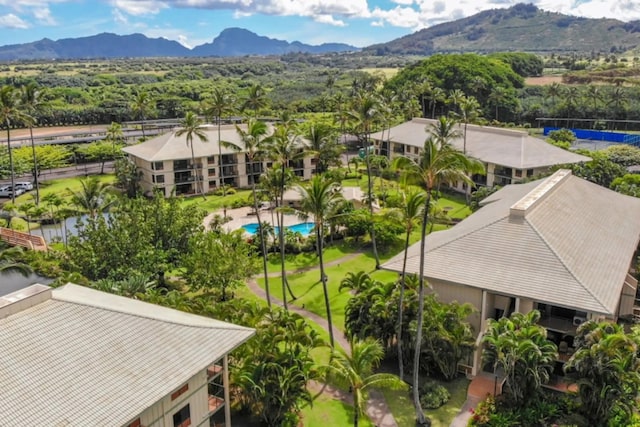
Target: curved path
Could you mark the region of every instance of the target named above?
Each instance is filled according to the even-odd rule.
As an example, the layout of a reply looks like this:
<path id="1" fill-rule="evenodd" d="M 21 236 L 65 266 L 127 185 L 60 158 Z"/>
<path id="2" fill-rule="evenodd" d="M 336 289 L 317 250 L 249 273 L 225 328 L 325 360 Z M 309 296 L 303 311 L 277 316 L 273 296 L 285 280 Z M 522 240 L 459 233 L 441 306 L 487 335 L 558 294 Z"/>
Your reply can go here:
<path id="1" fill-rule="evenodd" d="M 374 390 L 370 392 L 366 412 L 373 423 L 376 427 L 397 427 L 397 424 L 381 392 Z M 328 386 L 324 387 L 316 382 L 309 385 L 313 391 L 317 392 L 322 391 L 351 405 L 354 403 L 350 394 Z M 300 315 L 313 321 L 328 332 L 329 328 L 327 320 L 316 314 L 293 304 L 289 304 L 288 309 Z M 334 325 L 332 329 L 336 344 L 341 346 L 345 351 L 349 352 L 350 348 L 349 342 L 343 333 L 337 328 Z M 248 287 L 254 294 L 262 299 L 266 300 L 266 293 L 252 277 L 247 283 Z M 346 255 L 339 259 L 326 263 L 327 267 L 349 261 L 361 255 L 361 251 Z M 286 273 L 292 274 L 311 271 L 320 269 L 318 267 L 308 267 Z M 272 304 L 282 307 L 284 302 L 272 296 L 271 298 Z M 280 272 L 275 273 L 269 273 L 269 277 L 280 277 Z"/>

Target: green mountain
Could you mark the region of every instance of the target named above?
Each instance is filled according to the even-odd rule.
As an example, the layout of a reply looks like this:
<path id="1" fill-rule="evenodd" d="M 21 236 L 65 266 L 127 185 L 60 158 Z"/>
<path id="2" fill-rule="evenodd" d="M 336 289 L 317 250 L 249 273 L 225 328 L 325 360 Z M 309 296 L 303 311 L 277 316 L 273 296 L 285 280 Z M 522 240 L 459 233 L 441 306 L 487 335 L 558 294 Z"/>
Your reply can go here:
<path id="1" fill-rule="evenodd" d="M 389 42 L 370 46 L 363 50 L 381 55 L 390 54 L 414 54 L 423 55 L 441 52 L 477 52 L 520 51 L 541 53 L 564 52 L 622 52 L 640 46 L 640 21 L 624 22 L 614 19 L 591 19 L 544 11 L 531 4 L 521 4 L 505 9 L 497 9 L 487 10 L 466 18 L 433 26 Z"/>

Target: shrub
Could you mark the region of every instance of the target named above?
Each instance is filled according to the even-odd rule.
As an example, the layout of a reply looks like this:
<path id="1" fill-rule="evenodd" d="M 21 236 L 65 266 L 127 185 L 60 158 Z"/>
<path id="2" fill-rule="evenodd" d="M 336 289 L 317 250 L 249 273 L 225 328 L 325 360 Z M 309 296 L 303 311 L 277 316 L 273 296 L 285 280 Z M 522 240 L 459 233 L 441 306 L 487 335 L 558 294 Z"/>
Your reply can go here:
<path id="1" fill-rule="evenodd" d="M 449 401 L 450 397 L 449 391 L 443 386 L 433 381 L 429 381 L 422 385 L 420 392 L 420 401 L 423 408 L 432 409 L 437 409 Z"/>

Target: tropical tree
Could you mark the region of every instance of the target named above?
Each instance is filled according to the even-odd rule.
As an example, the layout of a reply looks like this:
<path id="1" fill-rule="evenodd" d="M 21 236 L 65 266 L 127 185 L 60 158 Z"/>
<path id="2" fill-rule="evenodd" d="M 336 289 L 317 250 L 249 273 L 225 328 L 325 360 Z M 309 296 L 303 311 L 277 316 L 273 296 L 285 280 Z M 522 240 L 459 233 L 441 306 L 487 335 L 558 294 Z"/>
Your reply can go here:
<path id="1" fill-rule="evenodd" d="M 102 182 L 95 176 L 91 176 L 86 178 L 80 179 L 81 187 L 81 191 L 74 191 L 68 188 L 67 190 L 71 195 L 70 203 L 81 211 L 87 213 L 91 218 L 95 218 L 99 213 L 106 210 L 115 203 L 115 201 L 109 191 L 111 187 L 109 184 Z"/>
<path id="2" fill-rule="evenodd" d="M 208 137 L 202 126 L 202 122 L 195 113 L 189 111 L 181 121 L 181 128 L 174 135 L 179 136 L 185 135 L 186 139 L 186 144 L 191 148 L 192 166 L 196 177 L 196 192 L 200 191 L 204 199 L 205 197 L 201 181 L 201 177 L 202 169 L 197 168 L 193 143 L 194 136 L 198 138 L 201 142 L 208 142 Z"/>
<path id="3" fill-rule="evenodd" d="M 225 90 L 220 88 L 215 88 L 210 97 L 203 102 L 203 112 L 208 119 L 214 119 L 216 124 L 218 137 L 218 166 L 220 178 L 220 183 L 223 193 L 223 198 L 226 194 L 224 176 L 224 169 L 222 163 L 222 152 L 221 129 L 223 115 L 224 116 L 231 113 L 235 110 L 235 99 L 232 94 Z"/>
<path id="4" fill-rule="evenodd" d="M 264 225 L 261 219 L 256 185 L 257 177 L 255 169 L 256 162 L 259 162 L 260 170 L 258 173 L 262 172 L 262 161 L 267 148 L 266 144 L 270 138 L 267 136 L 268 130 L 267 125 L 263 122 L 250 118 L 247 123 L 246 127 L 246 131 L 240 126 L 236 125 L 236 130 L 240 138 L 242 145 L 240 146 L 230 142 L 220 141 L 221 144 L 234 150 L 244 152 L 247 158 L 248 170 L 247 174 L 251 184 L 255 212 L 258 225 L 258 234 L 261 247 L 265 285 L 265 289 L 268 306 L 271 307 L 271 302 L 267 261 L 268 253 L 266 243 Z"/>
<path id="5" fill-rule="evenodd" d="M 327 171 L 330 166 L 340 164 L 340 155 L 343 150 L 343 146 L 338 143 L 332 128 L 329 126 L 317 123 L 312 123 L 308 128 L 304 135 L 309 144 L 309 148 L 313 153 L 315 157 L 315 173 L 318 174 Z"/>
<path id="6" fill-rule="evenodd" d="M 23 111 L 18 94 L 13 85 L 5 85 L 0 88 L 0 123 L 6 127 L 7 139 L 7 148 L 9 160 L 11 186 L 14 187 L 15 181 L 15 172 L 11 144 L 10 131 L 15 122 L 26 121 L 30 121 L 30 116 Z M 12 192 L 12 203 L 15 203 L 15 192 Z"/>
<path id="7" fill-rule="evenodd" d="M 553 370 L 553 364 L 558 354 L 556 345 L 547 339 L 547 330 L 538 324 L 540 317 L 540 311 L 534 310 L 526 314 L 514 313 L 509 317 L 503 317 L 498 320 L 490 319 L 483 341 L 486 345 L 483 355 L 483 362 L 492 364 L 495 369 L 500 369 L 504 372 L 505 380 L 503 391 L 509 398 L 509 402 L 516 407 L 522 407 L 537 395 L 541 390 L 542 385 L 548 381 Z"/>
<path id="8" fill-rule="evenodd" d="M 353 426 L 357 427 L 361 416 L 364 412 L 368 398 L 369 391 L 374 388 L 383 389 L 400 390 L 406 388 L 406 384 L 393 374 L 383 373 L 374 373 L 384 355 L 384 350 L 381 343 L 371 338 L 359 341 L 352 340 L 350 344 L 350 354 L 340 348 L 334 351 L 329 365 L 323 367 L 327 380 L 347 389 L 352 393 L 354 404 Z"/>
<path id="9" fill-rule="evenodd" d="M 267 102 L 266 93 L 262 85 L 258 83 L 254 83 L 249 87 L 247 95 L 243 101 L 241 108 L 242 111 L 253 110 L 255 119 L 257 117 L 258 111 L 266 106 Z"/>
<path id="10" fill-rule="evenodd" d="M 22 248 L 18 247 L 7 247 L 3 245 L 0 249 L 0 274 L 16 271 L 25 277 L 29 276 L 34 271 L 29 265 L 17 260 L 22 252 Z"/>
<path id="11" fill-rule="evenodd" d="M 624 328 L 616 323 L 587 321 L 580 326 L 574 339 L 575 352 L 564 367 L 568 377 L 576 382 L 581 405 L 580 409 L 587 419 L 589 425 L 600 426 L 613 425 L 610 420 L 619 415 L 629 422 L 632 412 L 637 411 L 637 398 L 640 391 L 640 330 L 636 327 L 629 333 L 625 333 Z M 632 425 L 628 422 L 625 422 L 620 425 Z"/>
<path id="12" fill-rule="evenodd" d="M 318 253 L 320 272 L 320 280 L 322 284 L 327 316 L 329 334 L 331 347 L 334 348 L 334 341 L 332 319 L 327 282 L 328 278 L 325 274 L 323 256 L 324 232 L 324 225 L 334 206 L 342 196 L 338 189 L 338 184 L 331 179 L 323 175 L 315 175 L 311 180 L 308 186 L 298 186 L 298 191 L 301 196 L 301 204 L 300 209 L 304 214 L 313 216 L 315 234 Z"/>
<path id="13" fill-rule="evenodd" d="M 400 290 L 398 308 L 397 331 L 397 337 L 402 337 L 403 333 L 402 329 L 403 323 L 404 295 L 406 283 L 406 268 L 410 238 L 411 234 L 421 218 L 422 218 L 426 195 L 423 191 L 415 190 L 401 193 L 402 203 L 399 209 L 406 232 L 401 277 L 398 285 Z M 398 338 L 397 344 L 399 367 L 399 377 L 404 381 L 403 351 L 402 348 L 402 340 Z"/>
<path id="14" fill-rule="evenodd" d="M 121 123 L 112 122 L 106 130 L 105 140 L 111 143 L 115 151 L 116 145 L 123 143 L 124 139 L 124 135 Z"/>
<path id="15" fill-rule="evenodd" d="M 285 172 L 291 162 L 301 160 L 306 155 L 304 151 L 305 146 L 300 139 L 298 134 L 293 126 L 283 124 L 275 128 L 268 150 L 269 156 L 280 168 L 279 179 L 280 177 L 280 184 L 278 192 L 280 199 L 278 205 L 279 244 L 280 248 L 282 289 L 284 306 L 287 310 L 286 291 L 288 291 L 292 299 L 296 299 L 289 286 L 286 275 L 285 264 L 284 214 L 285 213 L 284 202 L 284 193 L 288 183 L 285 179 L 289 175 Z"/>
<path id="16" fill-rule="evenodd" d="M 488 103 L 494 107 L 495 111 L 495 120 L 498 121 L 499 119 L 499 108 L 508 100 L 509 96 L 507 89 L 501 86 L 497 86 L 492 89 L 490 94 L 487 99 Z"/>
<path id="17" fill-rule="evenodd" d="M 153 112 L 155 109 L 155 101 L 148 92 L 143 90 L 138 90 L 140 91 L 136 91 L 134 99 L 130 106 L 134 116 L 141 120 L 141 124 L 142 138 L 146 140 L 145 127 L 145 122 L 148 117 L 153 114 Z"/>
<path id="18" fill-rule="evenodd" d="M 373 147 L 371 144 L 370 137 L 373 127 L 379 117 L 379 103 L 377 98 L 367 93 L 360 93 L 354 101 L 353 109 L 349 113 L 350 117 L 354 124 L 359 140 L 363 143 L 363 147 L 367 171 L 367 200 L 370 213 L 372 218 L 374 213 L 373 202 L 373 192 L 371 164 L 370 158 Z M 375 260 L 375 268 L 380 269 L 380 260 L 377 248 L 375 234 L 375 229 L 372 221 L 370 227 L 370 232 L 372 243 L 372 247 Z"/>
<path id="19" fill-rule="evenodd" d="M 476 121 L 481 115 L 482 110 L 481 110 L 479 102 L 473 97 L 465 97 L 460 100 L 459 105 L 459 109 L 460 111 L 458 115 L 460 121 L 464 124 L 463 133 L 463 153 L 466 154 L 467 130 L 467 125 Z"/>
<path id="20" fill-rule="evenodd" d="M 431 129 L 434 134 L 427 139 L 417 159 L 402 156 L 395 159 L 395 166 L 403 171 L 405 180 L 418 182 L 425 188 L 427 196 L 425 200 L 422 219 L 420 249 L 419 283 L 418 296 L 419 304 L 418 309 L 417 328 L 413 373 L 413 396 L 418 424 L 425 424 L 425 416 L 420 404 L 418 382 L 419 376 L 422 333 L 424 318 L 425 279 L 424 281 L 426 239 L 429 210 L 433 196 L 433 192 L 442 184 L 452 184 L 460 181 L 470 185 L 474 184 L 469 177 L 469 173 L 483 173 L 484 169 L 481 163 L 454 149 L 449 142 L 443 135 L 447 134 L 446 129 L 436 127 Z"/>
<path id="21" fill-rule="evenodd" d="M 21 106 L 25 114 L 31 118 L 26 121 L 29 127 L 33 161 L 34 169 L 33 169 L 35 196 L 35 203 L 39 206 L 40 201 L 39 180 L 38 165 L 36 153 L 35 140 L 33 134 L 33 127 L 35 123 L 35 118 L 37 114 L 43 111 L 46 107 L 45 94 L 43 90 L 39 89 L 35 83 L 31 82 L 21 88 Z"/>
<path id="22" fill-rule="evenodd" d="M 347 272 L 344 278 L 340 281 L 339 291 L 340 293 L 343 289 L 347 289 L 357 294 L 364 291 L 370 287 L 371 282 L 371 278 L 367 272 L 361 270 L 357 272 Z"/>

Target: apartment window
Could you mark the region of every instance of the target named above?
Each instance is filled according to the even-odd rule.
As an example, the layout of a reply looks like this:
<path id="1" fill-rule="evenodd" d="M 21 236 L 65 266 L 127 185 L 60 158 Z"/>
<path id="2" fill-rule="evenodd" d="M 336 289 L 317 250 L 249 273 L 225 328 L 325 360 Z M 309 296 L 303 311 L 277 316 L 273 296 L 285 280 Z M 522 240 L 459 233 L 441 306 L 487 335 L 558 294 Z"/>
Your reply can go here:
<path id="1" fill-rule="evenodd" d="M 140 417 L 133 421 L 133 422 L 128 425 L 128 427 L 141 427 L 141 422 Z"/>
<path id="2" fill-rule="evenodd" d="M 188 403 L 186 406 L 181 409 L 173 415 L 173 421 L 174 427 L 187 427 L 191 425 L 190 414 L 190 407 Z"/>
<path id="3" fill-rule="evenodd" d="M 419 152 L 419 147 L 414 147 L 414 154 L 418 154 Z"/>
<path id="4" fill-rule="evenodd" d="M 164 175 L 152 175 L 152 182 L 155 183 L 160 184 L 165 182 L 165 178 Z"/>
<path id="5" fill-rule="evenodd" d="M 210 164 L 215 164 L 215 156 L 211 156 L 207 157 L 207 163 Z"/>
<path id="6" fill-rule="evenodd" d="M 534 174 L 534 169 L 527 169 L 527 177 L 532 177 Z"/>
<path id="7" fill-rule="evenodd" d="M 522 177 L 522 170 L 518 169 L 515 169 L 515 177 L 519 177 L 518 178 Z"/>
<path id="8" fill-rule="evenodd" d="M 163 163 L 162 161 L 152 162 L 152 170 L 160 171 L 163 170 Z"/>
<path id="9" fill-rule="evenodd" d="M 172 392 L 171 398 L 172 402 L 174 400 L 187 391 L 188 391 L 188 384 L 189 383 L 185 384 L 173 393 Z"/>
<path id="10" fill-rule="evenodd" d="M 215 168 L 209 168 L 208 171 L 208 175 L 211 176 L 216 176 Z"/>

